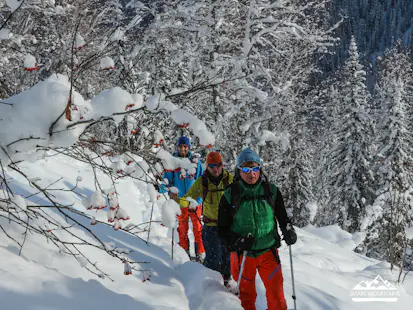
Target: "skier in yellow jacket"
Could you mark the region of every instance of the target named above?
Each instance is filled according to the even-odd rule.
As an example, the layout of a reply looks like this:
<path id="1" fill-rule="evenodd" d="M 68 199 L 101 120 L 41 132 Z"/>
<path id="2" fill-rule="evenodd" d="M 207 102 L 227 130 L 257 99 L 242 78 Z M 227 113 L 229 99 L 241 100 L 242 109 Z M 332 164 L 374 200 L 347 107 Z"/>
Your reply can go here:
<path id="1" fill-rule="evenodd" d="M 203 219 L 204 225 L 202 233 L 202 237 L 206 253 L 206 257 L 204 263 L 205 266 L 221 273 L 223 277 L 225 286 L 228 284 L 230 277 L 230 262 L 229 253 L 217 232 L 218 209 L 221 198 L 226 188 L 233 180 L 233 175 L 223 169 L 224 166 L 221 154 L 217 152 L 210 152 L 206 158 L 206 170 L 203 175 L 196 180 L 184 197 L 180 198 L 180 203 L 181 207 L 196 208 L 196 201 L 200 196 L 203 200 Z"/>

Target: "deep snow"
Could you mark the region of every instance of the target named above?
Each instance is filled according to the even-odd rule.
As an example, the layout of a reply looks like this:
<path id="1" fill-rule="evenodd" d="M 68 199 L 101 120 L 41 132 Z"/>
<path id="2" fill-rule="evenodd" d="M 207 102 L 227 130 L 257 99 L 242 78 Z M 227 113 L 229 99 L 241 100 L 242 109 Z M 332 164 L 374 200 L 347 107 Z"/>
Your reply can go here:
<path id="1" fill-rule="evenodd" d="M 1 309 L 28 309 L 32 310 L 61 309 L 208 309 L 242 309 L 239 300 L 224 288 L 219 274 L 205 268 L 197 263 L 188 261 L 185 252 L 176 245 L 174 249 L 174 261 L 170 260 L 172 230 L 153 222 L 149 244 L 145 243 L 147 232 L 140 233 L 142 240 L 120 230 L 115 232 L 110 225 L 99 224 L 90 228 L 105 242 L 114 241 L 116 246 L 133 250 L 128 256 L 131 260 L 150 262 L 146 264 L 140 264 L 140 268 L 148 270 L 151 275 L 150 281 L 142 282 L 143 273 L 134 270 L 132 275 L 123 276 L 123 263 L 95 248 L 84 249 L 85 253 L 105 272 L 114 280 L 100 278 L 89 272 L 74 258 L 60 253 L 54 245 L 46 242 L 44 237 L 29 235 L 21 254 L 13 241 L 0 232 L 0 289 Z M 334 309 L 410 309 L 413 302 L 413 277 L 408 275 L 404 284 L 399 286 L 393 281 L 397 279 L 397 270 L 390 273 L 388 264 L 365 257 L 350 251 L 360 238 L 344 232 L 335 226 L 320 228 L 308 227 L 297 230 L 299 241 L 292 248 L 293 253 L 297 302 L 297 309 L 303 310 Z M 22 170 L 32 178 L 39 177 L 41 185 L 46 185 L 64 177 L 54 188 L 71 188 L 79 175 L 83 178 L 76 190 L 90 198 L 95 190 L 91 168 L 60 155 L 31 163 L 22 163 Z M 152 206 L 146 183 L 129 180 L 118 180 L 119 205 L 126 210 L 131 219 L 122 223 L 125 227 L 128 223 L 137 224 L 148 221 Z M 361 303 L 352 302 L 350 292 L 359 282 L 373 279 L 378 275 L 394 284 L 401 295 L 396 303 L 375 302 Z M 59 201 L 74 205 L 77 209 L 107 223 L 106 211 L 87 211 L 78 197 L 69 192 L 55 192 Z M 291 279 L 288 247 L 284 246 L 280 249 L 283 271 L 286 297 L 289 308 L 293 308 Z M 37 191 L 14 172 L 8 170 L 9 182 L 14 191 L 26 197 Z M 262 282 L 257 278 L 258 299 L 256 304 L 258 310 L 267 309 Z M 154 220 L 160 221 L 162 199 L 154 207 Z M 0 223 L 5 228 L 9 227 L 17 233 L 23 233 L 2 217 Z M 41 203 L 43 198 L 39 193 L 29 197 L 30 202 Z M 76 227 L 72 230 L 91 240 L 83 230 Z M 99 180 L 109 187 L 109 180 L 102 175 L 98 175 Z M 76 216 L 84 224 L 89 226 L 89 221 Z M 49 211 L 55 216 L 61 216 Z"/>

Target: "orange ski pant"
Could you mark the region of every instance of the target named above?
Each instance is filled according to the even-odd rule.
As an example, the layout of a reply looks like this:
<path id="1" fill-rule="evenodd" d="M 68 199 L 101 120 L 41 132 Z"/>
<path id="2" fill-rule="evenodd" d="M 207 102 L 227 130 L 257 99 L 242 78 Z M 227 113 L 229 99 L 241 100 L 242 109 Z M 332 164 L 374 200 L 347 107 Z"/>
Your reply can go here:
<path id="1" fill-rule="evenodd" d="M 202 230 L 201 219 L 202 209 L 199 205 L 195 212 L 187 210 L 190 208 L 181 208 L 181 214 L 178 218 L 179 224 L 178 230 L 179 240 L 179 244 L 185 251 L 189 250 L 189 241 L 188 237 L 189 221 L 189 217 L 192 222 L 196 254 L 204 253 L 205 250 L 202 239 Z"/>
<path id="2" fill-rule="evenodd" d="M 268 310 L 286 310 L 287 306 L 283 289 L 283 280 L 281 266 L 277 261 L 272 251 L 269 250 L 255 258 L 247 256 L 245 263 L 240 286 L 240 298 L 242 306 L 245 310 L 256 310 L 255 303 L 257 295 L 256 291 L 255 280 L 257 270 L 265 286 Z M 238 281 L 239 274 L 243 255 L 238 256 L 237 252 L 231 252 L 231 273 L 235 281 Z M 278 250 L 274 249 L 274 254 L 275 252 L 278 258 Z"/>

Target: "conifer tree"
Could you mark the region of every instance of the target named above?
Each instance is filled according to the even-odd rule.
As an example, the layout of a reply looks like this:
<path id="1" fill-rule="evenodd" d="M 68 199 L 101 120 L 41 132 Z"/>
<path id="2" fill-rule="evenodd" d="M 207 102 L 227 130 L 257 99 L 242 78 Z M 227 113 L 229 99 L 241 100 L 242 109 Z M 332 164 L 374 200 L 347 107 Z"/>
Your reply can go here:
<path id="1" fill-rule="evenodd" d="M 344 229 L 350 232 L 359 231 L 366 214 L 365 208 L 373 199 L 371 163 L 370 149 L 373 135 L 372 121 L 366 112 L 366 108 L 369 98 L 366 86 L 365 71 L 360 63 L 355 39 L 353 36 L 349 51 L 349 57 L 344 66 L 337 91 L 340 98 L 339 103 L 342 105 L 337 108 L 338 115 L 332 136 L 336 142 L 326 156 L 325 165 L 322 172 L 325 176 L 330 194 L 329 203 L 319 210 L 324 214 L 320 223 L 325 225 L 338 223 Z"/>
<path id="2" fill-rule="evenodd" d="M 380 119 L 378 123 L 380 133 L 378 143 L 378 151 L 376 162 L 377 197 L 373 205 L 368 209 L 367 236 L 362 246 L 358 250 L 364 252 L 369 256 L 387 260 L 393 265 L 401 265 L 404 250 L 408 242 L 406 235 L 406 228 L 410 227 L 413 223 L 412 203 L 413 199 L 413 139 L 409 117 L 413 95 L 413 72 L 408 53 L 400 50 L 401 43 L 398 47 L 387 53 L 380 66 L 380 78 L 378 88 L 378 97 L 380 105 Z"/>

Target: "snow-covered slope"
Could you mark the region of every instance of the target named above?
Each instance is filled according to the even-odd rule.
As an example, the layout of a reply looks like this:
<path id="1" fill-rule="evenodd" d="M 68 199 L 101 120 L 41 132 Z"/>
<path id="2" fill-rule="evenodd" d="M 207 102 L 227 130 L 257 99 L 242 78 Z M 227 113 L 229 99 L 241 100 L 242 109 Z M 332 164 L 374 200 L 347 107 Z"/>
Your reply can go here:
<path id="1" fill-rule="evenodd" d="M 219 274 L 189 260 L 179 246 L 174 246 L 174 261 L 170 259 L 172 231 L 155 222 L 151 228 L 150 242 L 146 244 L 147 232 L 140 234 L 141 239 L 121 231 L 114 231 L 112 226 L 101 224 L 90 227 L 104 242 L 114 242 L 116 246 L 133 250 L 127 255 L 132 261 L 148 262 L 139 265 L 141 269 L 148 270 L 151 276 L 150 281 L 141 281 L 146 273 L 133 270 L 133 275 L 123 276 L 123 263 L 96 248 L 83 249 L 92 262 L 110 276 L 102 279 L 86 270 L 76 259 L 60 253 L 54 245 L 46 242 L 44 237 L 29 234 L 21 254 L 13 241 L 0 230 L 0 289 L 1 309 L 31 309 L 35 310 L 58 309 L 205 309 L 242 309 L 237 297 L 226 291 Z M 367 258 L 350 251 L 359 238 L 342 231 L 336 226 L 330 227 L 297 229 L 299 240 L 292 248 L 297 302 L 297 309 L 303 310 L 334 309 L 409 309 L 413 303 L 413 276 L 408 275 L 404 284 L 396 286 L 397 270 L 390 273 L 388 264 Z M 83 179 L 76 190 L 90 197 L 94 191 L 93 172 L 86 164 L 75 162 L 65 157 L 56 156 L 41 160 L 33 164 L 25 163 L 22 169 L 30 178 L 41 177 L 41 185 L 47 185 L 63 177 L 54 187 L 67 189 L 73 187 L 79 174 Z M 120 180 L 118 186 L 120 206 L 128 212 L 132 224 L 141 224 L 149 219 L 151 208 L 145 183 Z M 358 303 L 352 301 L 352 289 L 361 282 L 373 281 L 378 275 L 395 286 L 400 295 L 395 303 L 376 302 Z M 16 173 L 9 170 L 9 184 L 14 191 L 26 197 L 33 194 L 28 200 L 38 204 L 42 204 L 42 196 Z M 286 297 L 289 308 L 293 308 L 291 274 L 288 248 L 284 246 L 280 250 L 284 276 Z M 87 211 L 73 193 L 56 191 L 58 200 L 73 205 L 79 210 L 106 222 L 106 211 Z M 256 309 L 267 309 L 262 281 L 257 280 L 258 296 Z M 16 234 L 24 233 L 3 217 L 0 217 L 0 225 L 8 231 L 12 228 Z M 160 204 L 154 208 L 154 220 L 161 219 Z M 85 239 L 92 240 L 84 230 L 74 227 Z M 109 181 L 98 175 L 99 180 L 109 187 Z M 86 219 L 76 216 L 85 225 L 90 225 Z M 61 216 L 50 211 L 55 218 Z"/>

